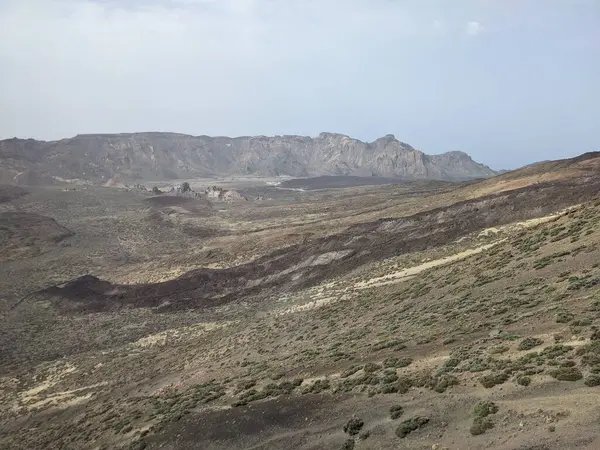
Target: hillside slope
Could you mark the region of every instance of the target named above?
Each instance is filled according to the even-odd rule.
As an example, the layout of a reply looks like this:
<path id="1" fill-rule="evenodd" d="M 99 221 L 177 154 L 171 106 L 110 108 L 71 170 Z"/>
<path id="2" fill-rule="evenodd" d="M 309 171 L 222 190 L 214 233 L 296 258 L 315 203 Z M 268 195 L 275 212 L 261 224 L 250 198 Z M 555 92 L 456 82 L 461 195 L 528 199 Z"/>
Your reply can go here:
<path id="1" fill-rule="evenodd" d="M 600 264 L 600 202 L 596 199 L 530 224 L 514 224 L 481 231 L 481 227 L 496 223 L 495 216 L 508 222 L 592 197 L 593 186 L 584 185 L 562 185 L 535 187 L 492 198 L 460 204 L 407 219 L 386 220 L 349 229 L 356 236 L 390 234 L 390 243 L 406 233 L 429 233 L 436 248 L 413 247 L 350 276 L 331 276 L 313 288 L 264 297 L 259 304 L 250 302 L 206 305 L 163 313 L 161 308 L 136 307 L 90 314 L 63 309 L 70 299 L 30 298 L 14 309 L 2 332 L 36 366 L 29 370 L 4 368 L 0 444 L 4 448 L 57 448 L 238 449 L 416 449 L 447 448 L 512 450 L 598 448 L 596 392 L 600 383 L 599 306 Z M 90 293 L 126 288 L 87 277 L 62 288 L 62 294 L 84 284 Z M 177 301 L 194 300 L 199 296 L 184 283 L 204 282 L 202 272 L 180 279 Z M 461 231 L 475 231 L 459 241 L 450 226 L 458 221 Z M 325 258 L 311 260 L 313 270 L 327 271 Z M 148 298 L 158 286 L 145 286 L 141 297 Z M 1 347 L 4 360 L 9 361 L 8 339 Z M 87 297 L 87 301 L 101 305 L 105 299 Z M 394 283 L 372 283 L 384 277 Z M 537 197 L 538 213 L 530 207 Z M 273 259 L 272 270 L 280 268 Z"/>
<path id="2" fill-rule="evenodd" d="M 0 141 L 0 181 L 24 184 L 35 177 L 21 175 L 35 171 L 38 179 L 87 180 L 96 183 L 104 183 L 115 178 L 126 181 L 141 180 L 155 180 L 222 175 L 301 176 L 328 175 L 348 175 L 401 177 L 415 179 L 469 179 L 493 176 L 495 172 L 485 165 L 476 162 L 463 152 L 451 152 L 440 155 L 428 155 L 388 135 L 368 144 L 341 134 L 323 133 L 314 138 L 299 136 L 264 136 L 231 138 L 226 137 L 193 136 L 171 133 L 135 133 L 129 134 L 79 135 L 73 138 L 50 142 L 16 139 Z"/>

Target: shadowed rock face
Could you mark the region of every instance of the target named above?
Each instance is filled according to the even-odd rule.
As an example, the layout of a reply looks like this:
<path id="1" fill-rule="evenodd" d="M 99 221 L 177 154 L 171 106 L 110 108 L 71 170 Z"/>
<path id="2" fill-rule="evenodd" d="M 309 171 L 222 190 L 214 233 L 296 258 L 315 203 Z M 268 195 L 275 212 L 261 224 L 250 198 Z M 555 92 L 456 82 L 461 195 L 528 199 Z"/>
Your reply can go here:
<path id="1" fill-rule="evenodd" d="M 10 260 L 16 258 L 31 257 L 50 250 L 67 238 L 74 234 L 72 231 L 57 223 L 53 218 L 34 213 L 15 211 L 7 211 L 0 213 L 0 261 Z"/>
<path id="2" fill-rule="evenodd" d="M 4 179 L 10 179 L 27 170 L 63 180 L 82 179 L 104 184 L 115 177 L 128 181 L 166 179 L 221 175 L 304 176 L 327 175 L 348 175 L 401 177 L 415 179 L 468 179 L 492 176 L 496 173 L 487 166 L 474 162 L 466 153 L 456 152 L 430 156 L 389 135 L 368 144 L 341 134 L 323 133 L 314 138 L 301 136 L 243 137 L 238 138 L 197 136 L 169 133 L 136 133 L 129 134 L 79 135 L 73 138 L 50 142 L 16 139 L 0 141 L 0 162 L 4 168 Z"/>

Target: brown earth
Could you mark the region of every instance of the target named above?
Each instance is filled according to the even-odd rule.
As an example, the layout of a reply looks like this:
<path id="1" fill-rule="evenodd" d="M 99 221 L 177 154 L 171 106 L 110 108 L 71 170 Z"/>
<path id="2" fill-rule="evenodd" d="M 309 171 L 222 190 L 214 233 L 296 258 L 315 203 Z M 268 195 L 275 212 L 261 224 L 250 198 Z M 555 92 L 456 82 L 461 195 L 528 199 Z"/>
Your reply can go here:
<path id="1" fill-rule="evenodd" d="M 51 250 L 56 246 L 61 244 L 68 238 L 72 236 L 73 232 L 57 223 L 53 218 L 36 214 L 36 213 L 9 211 L 0 213 L 0 259 L 3 260 L 32 257 Z"/>
<path id="2" fill-rule="evenodd" d="M 2 307 L 0 341 L 0 448 L 123 449 L 327 448 L 384 449 L 598 449 L 596 392 L 600 385 L 600 214 L 598 158 L 589 156 L 479 182 L 430 185 L 361 186 L 300 192 L 271 189 L 275 199 L 258 204 L 224 205 L 208 216 L 203 200 L 149 200 L 146 193 L 114 188 L 28 188 L 29 194 L 2 203 L 2 214 L 25 214 L 24 223 L 66 228 L 75 234 L 37 254 L 18 253 L 0 266 Z M 365 283 L 404 271 L 412 275 L 390 284 Z M 355 436 L 343 431 L 352 417 L 364 423 Z M 552 214 L 545 220 L 518 223 Z M 519 187 L 507 188 L 516 179 Z"/>
<path id="3" fill-rule="evenodd" d="M 20 187 L 11 185 L 6 185 L 0 184 L 0 203 L 10 202 L 12 200 L 16 199 L 25 195 L 27 195 L 28 192 L 24 189 Z"/>

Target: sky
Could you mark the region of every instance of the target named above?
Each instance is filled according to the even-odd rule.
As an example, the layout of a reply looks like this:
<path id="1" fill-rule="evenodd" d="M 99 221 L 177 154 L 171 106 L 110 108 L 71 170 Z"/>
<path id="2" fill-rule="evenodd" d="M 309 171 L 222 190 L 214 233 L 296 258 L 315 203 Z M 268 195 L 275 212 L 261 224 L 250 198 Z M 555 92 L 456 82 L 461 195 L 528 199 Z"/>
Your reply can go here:
<path id="1" fill-rule="evenodd" d="M 0 139 L 15 137 L 53 140 L 84 133 L 154 131 L 169 131 L 200 135 L 270 135 L 293 134 L 316 136 L 322 131 L 343 133 L 368 142 L 389 133 L 430 155 L 459 149 L 496 169 L 513 168 L 536 161 L 561 158 L 600 149 L 600 0 L 91 0 L 0 0 Z"/>

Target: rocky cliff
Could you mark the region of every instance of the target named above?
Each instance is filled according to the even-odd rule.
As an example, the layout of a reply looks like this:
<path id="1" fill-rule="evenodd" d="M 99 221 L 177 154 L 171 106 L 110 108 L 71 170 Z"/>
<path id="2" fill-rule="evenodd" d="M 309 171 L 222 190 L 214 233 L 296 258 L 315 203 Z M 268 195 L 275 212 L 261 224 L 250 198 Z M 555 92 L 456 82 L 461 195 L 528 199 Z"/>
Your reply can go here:
<path id="1" fill-rule="evenodd" d="M 153 180 L 230 175 L 294 176 L 345 175 L 400 177 L 415 179 L 466 179 L 492 176 L 496 173 L 485 165 L 476 162 L 463 152 L 452 152 L 440 155 L 428 155 L 388 135 L 368 144 L 341 134 L 323 133 L 314 138 L 301 136 L 212 137 L 165 133 L 134 133 L 130 134 L 111 134 L 79 135 L 73 138 L 49 142 L 30 139 L 11 139 L 0 141 L 0 182 L 19 183 L 19 180 L 81 180 L 102 184 L 114 179 L 130 182 L 137 180 Z"/>

